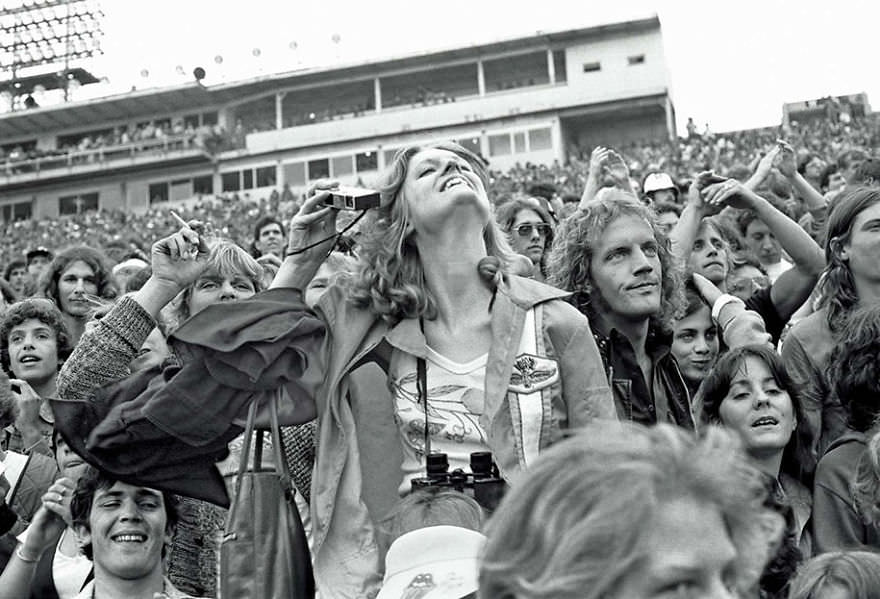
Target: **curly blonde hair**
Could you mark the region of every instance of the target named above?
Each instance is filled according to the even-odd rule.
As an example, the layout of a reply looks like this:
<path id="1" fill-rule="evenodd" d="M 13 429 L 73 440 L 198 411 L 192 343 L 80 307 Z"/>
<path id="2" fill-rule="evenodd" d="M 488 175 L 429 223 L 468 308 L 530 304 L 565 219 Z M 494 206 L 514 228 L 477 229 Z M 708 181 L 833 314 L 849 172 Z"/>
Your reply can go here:
<path id="1" fill-rule="evenodd" d="M 658 245 L 658 251 L 661 267 L 661 311 L 652 318 L 652 324 L 667 332 L 671 331 L 674 320 L 680 317 L 686 305 L 682 268 L 671 252 L 669 240 L 657 225 L 656 217 L 650 209 L 625 192 L 614 190 L 589 203 L 587 207 L 572 214 L 556 230 L 554 242 L 547 262 L 548 284 L 573 293 L 569 300 L 594 322 L 604 302 L 595 286 L 591 270 L 591 262 L 595 249 L 608 225 L 619 217 L 632 216 L 642 219 L 650 225 Z"/>
<path id="2" fill-rule="evenodd" d="M 487 188 L 489 184 L 488 175 L 483 159 L 454 142 L 440 142 L 421 146 L 409 146 L 398 151 L 378 185 L 381 196 L 381 206 L 372 212 L 362 229 L 364 233 L 360 243 L 358 272 L 347 283 L 349 300 L 358 307 L 370 310 L 390 322 L 419 317 L 433 319 L 436 315 L 436 302 L 426 284 L 418 249 L 412 239 L 408 206 L 401 196 L 401 191 L 407 176 L 410 160 L 420 151 L 430 148 L 447 150 L 465 159 Z M 482 276 L 494 284 L 509 270 L 513 256 L 506 235 L 501 231 L 494 218 L 490 217 L 483 234 L 488 256 L 477 266 Z"/>

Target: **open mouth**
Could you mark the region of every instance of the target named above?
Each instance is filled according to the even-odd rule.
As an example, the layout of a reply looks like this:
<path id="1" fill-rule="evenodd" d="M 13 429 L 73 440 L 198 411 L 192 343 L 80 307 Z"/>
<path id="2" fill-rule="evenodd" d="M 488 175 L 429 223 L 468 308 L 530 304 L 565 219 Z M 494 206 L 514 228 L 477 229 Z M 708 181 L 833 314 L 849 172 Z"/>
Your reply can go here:
<path id="1" fill-rule="evenodd" d="M 446 180 L 441 187 L 441 192 L 447 191 L 449 189 L 461 185 L 468 185 L 467 181 L 461 176 L 454 176 Z"/>
<path id="2" fill-rule="evenodd" d="M 779 420 L 774 417 L 770 416 L 765 416 L 760 418 L 759 418 L 752 423 L 752 427 L 755 428 L 766 426 L 775 426 L 779 424 Z"/>
<path id="3" fill-rule="evenodd" d="M 19 358 L 19 363 L 24 364 L 37 363 L 43 361 L 39 357 L 31 355 L 27 355 Z"/>

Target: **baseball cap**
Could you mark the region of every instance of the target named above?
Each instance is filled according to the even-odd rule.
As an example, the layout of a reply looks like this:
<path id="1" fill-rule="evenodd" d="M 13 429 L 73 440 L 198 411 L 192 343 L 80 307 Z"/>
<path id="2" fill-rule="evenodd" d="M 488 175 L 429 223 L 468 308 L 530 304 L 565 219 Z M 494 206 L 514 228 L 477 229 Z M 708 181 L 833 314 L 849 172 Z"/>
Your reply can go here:
<path id="1" fill-rule="evenodd" d="M 386 556 L 386 571 L 383 585 L 376 599 L 405 599 L 416 595 L 422 599 L 460 599 L 475 592 L 478 587 L 479 558 L 486 543 L 486 537 L 477 531 L 455 526 L 442 525 L 421 528 L 402 535 L 391 545 Z"/>
<path id="2" fill-rule="evenodd" d="M 671 189 L 677 191 L 677 187 L 668 174 L 664 173 L 650 173 L 645 179 L 643 187 L 643 192 L 646 194 L 661 190 Z"/>
<path id="3" fill-rule="evenodd" d="M 25 256 L 28 263 L 35 257 L 39 256 L 43 256 L 47 257 L 50 261 L 54 258 L 54 254 L 47 248 L 43 246 L 39 246 L 26 252 Z"/>

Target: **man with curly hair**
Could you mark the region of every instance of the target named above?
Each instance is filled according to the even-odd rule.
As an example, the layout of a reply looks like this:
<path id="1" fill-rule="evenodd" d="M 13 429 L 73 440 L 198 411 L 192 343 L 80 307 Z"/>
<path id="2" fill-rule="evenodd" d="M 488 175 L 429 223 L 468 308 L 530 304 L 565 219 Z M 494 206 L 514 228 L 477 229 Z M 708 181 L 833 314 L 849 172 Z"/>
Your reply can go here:
<path id="1" fill-rule="evenodd" d="M 621 418 L 644 424 L 670 422 L 692 429 L 694 425 L 687 388 L 675 360 L 669 353 L 669 333 L 672 319 L 683 303 L 683 286 L 679 270 L 674 263 L 665 237 L 660 233 L 653 213 L 631 195 L 621 191 L 613 190 L 584 205 L 560 226 L 549 261 L 549 283 L 572 292 L 571 301 L 589 318 L 613 392 L 618 413 Z"/>

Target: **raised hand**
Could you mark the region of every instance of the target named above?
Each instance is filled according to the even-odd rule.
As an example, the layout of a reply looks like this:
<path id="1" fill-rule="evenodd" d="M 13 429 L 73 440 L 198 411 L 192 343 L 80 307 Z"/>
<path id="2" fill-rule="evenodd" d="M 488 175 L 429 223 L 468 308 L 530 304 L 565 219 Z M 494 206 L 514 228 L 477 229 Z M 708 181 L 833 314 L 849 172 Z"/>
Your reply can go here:
<path id="1" fill-rule="evenodd" d="M 205 271 L 210 250 L 203 235 L 204 225 L 198 221 L 190 221 L 177 232 L 154 243 L 151 252 L 151 259 L 152 277 L 156 281 L 171 285 L 182 290 L 194 282 Z"/>
<path id="2" fill-rule="evenodd" d="M 757 196 L 740 182 L 734 179 L 728 179 L 722 182 L 712 184 L 704 188 L 701 192 L 706 206 L 710 209 L 719 210 L 725 206 L 741 209 L 751 209 L 754 205 L 754 200 Z"/>
<path id="3" fill-rule="evenodd" d="M 778 154 L 778 158 L 775 166 L 785 177 L 790 179 L 795 177 L 797 173 L 796 155 L 792 146 L 782 139 L 778 140 L 775 148 Z"/>
<path id="4" fill-rule="evenodd" d="M 52 543 L 56 541 L 66 526 L 72 526 L 72 519 L 70 511 L 70 504 L 75 488 L 75 483 L 71 478 L 62 477 L 55 481 L 42 498 L 42 504 L 35 514 L 30 524 L 22 552 L 27 555 L 35 558 L 42 554 Z"/>
<path id="5" fill-rule="evenodd" d="M 338 181 L 323 180 L 317 182 L 309 191 L 309 196 L 291 220 L 289 226 L 289 237 L 287 251 L 288 255 L 300 256 L 296 261 L 305 262 L 317 261 L 322 263 L 324 258 L 331 250 L 335 243 L 337 209 L 324 205 L 324 201 L 330 196 L 330 191 L 338 187 Z"/>

